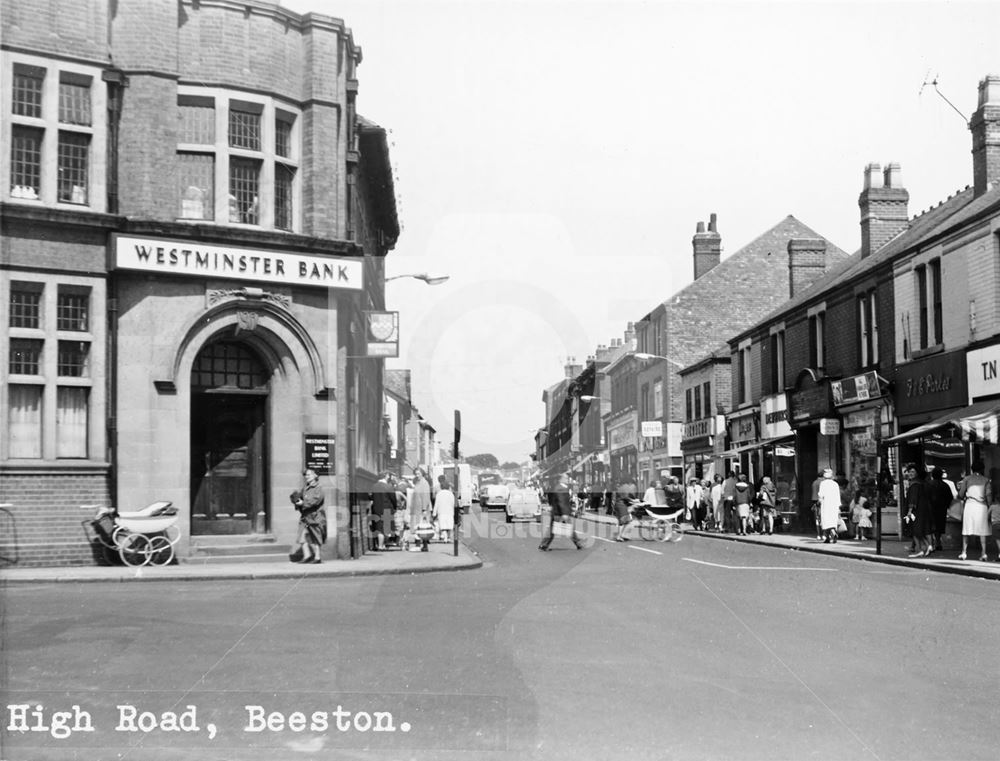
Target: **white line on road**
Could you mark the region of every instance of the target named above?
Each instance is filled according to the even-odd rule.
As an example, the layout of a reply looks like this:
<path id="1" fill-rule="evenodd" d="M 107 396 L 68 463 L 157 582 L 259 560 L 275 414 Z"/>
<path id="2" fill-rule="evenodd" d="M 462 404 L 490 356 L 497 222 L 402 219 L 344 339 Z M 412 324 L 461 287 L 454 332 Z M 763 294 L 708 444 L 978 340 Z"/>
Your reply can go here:
<path id="1" fill-rule="evenodd" d="M 660 555 L 664 554 L 662 552 L 641 547 L 633 545 L 629 545 L 631 549 L 647 552 L 654 554 Z"/>
<path id="2" fill-rule="evenodd" d="M 773 567 L 751 566 L 733 566 L 715 563 L 689 558 L 682 558 L 686 561 L 729 570 L 763 570 L 786 571 L 837 571 L 840 569 L 832 568 L 810 567 Z"/>

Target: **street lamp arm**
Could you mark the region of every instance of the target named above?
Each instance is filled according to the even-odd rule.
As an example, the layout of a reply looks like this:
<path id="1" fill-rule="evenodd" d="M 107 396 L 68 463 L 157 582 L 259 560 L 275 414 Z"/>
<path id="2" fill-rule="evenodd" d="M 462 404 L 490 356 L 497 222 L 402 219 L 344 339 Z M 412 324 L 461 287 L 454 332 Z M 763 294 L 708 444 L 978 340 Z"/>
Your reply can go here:
<path id="1" fill-rule="evenodd" d="M 680 368 L 686 367 L 683 363 L 665 356 L 652 354 L 643 352 L 637 352 L 633 354 L 637 359 L 644 360 L 658 359 L 666 361 Z"/>
<path id="2" fill-rule="evenodd" d="M 407 278 L 411 278 L 423 281 L 429 285 L 438 285 L 447 281 L 451 277 L 448 275 L 441 275 L 437 274 L 433 275 L 428 273 L 410 273 L 390 276 L 384 278 L 385 283 L 396 279 Z"/>

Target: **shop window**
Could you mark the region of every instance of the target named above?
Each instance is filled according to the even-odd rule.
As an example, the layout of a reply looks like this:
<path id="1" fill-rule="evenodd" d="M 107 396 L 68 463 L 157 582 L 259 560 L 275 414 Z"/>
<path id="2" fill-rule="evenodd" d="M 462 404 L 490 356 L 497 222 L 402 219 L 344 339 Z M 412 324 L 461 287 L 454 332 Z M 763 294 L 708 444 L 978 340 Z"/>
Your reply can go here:
<path id="1" fill-rule="evenodd" d="M 89 412 L 89 389 L 85 387 L 59 387 L 57 393 L 56 428 L 56 456 L 61 459 L 70 458 L 86 458 L 88 454 Z"/>
<path id="2" fill-rule="evenodd" d="M 10 458 L 40 458 L 42 454 L 42 416 L 43 386 L 35 385 L 11 384 L 9 388 L 9 402 L 7 424 L 7 442 L 8 450 Z"/>
<path id="3" fill-rule="evenodd" d="M 52 61 L 14 54 L 24 60 L 11 62 L 11 109 L 9 183 L 5 190 L 6 198 L 13 200 L 93 206 L 91 197 L 102 199 L 104 183 L 99 167 L 94 166 L 94 145 L 102 145 L 107 126 L 102 118 L 95 121 L 95 115 L 103 114 L 104 94 L 92 85 L 97 79 L 97 69 L 87 70 L 74 64 L 60 64 L 56 69 Z M 26 60 L 34 60 L 46 65 L 29 64 Z"/>

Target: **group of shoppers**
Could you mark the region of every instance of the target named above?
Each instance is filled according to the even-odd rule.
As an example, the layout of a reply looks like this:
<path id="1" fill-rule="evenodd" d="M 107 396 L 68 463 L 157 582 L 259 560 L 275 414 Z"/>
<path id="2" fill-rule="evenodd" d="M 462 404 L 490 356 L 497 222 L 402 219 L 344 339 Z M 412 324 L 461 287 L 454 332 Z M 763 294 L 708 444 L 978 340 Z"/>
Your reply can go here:
<path id="1" fill-rule="evenodd" d="M 376 550 L 384 550 L 391 546 L 398 546 L 405 550 L 417 548 L 416 531 L 418 527 L 429 526 L 440 541 L 449 541 L 455 527 L 456 498 L 444 475 L 440 476 L 434 491 L 424 470 L 418 466 L 414 470 L 412 481 L 405 478 L 397 479 L 393 473 L 385 471 L 373 486 L 369 496 L 371 504 L 370 515 L 371 536 Z"/>
<path id="2" fill-rule="evenodd" d="M 958 559 L 966 561 L 971 538 L 978 537 L 981 551 L 980 561 L 988 560 L 987 550 L 992 533 L 989 512 L 993 499 L 991 482 L 984 474 L 985 467 L 981 459 L 972 462 L 971 471 L 956 485 L 946 478 L 942 470 L 936 467 L 929 473 L 912 463 L 907 465 L 904 472 L 909 482 L 906 492 L 904 521 L 909 527 L 913 540 L 910 557 L 928 556 L 941 548 L 949 517 L 962 523 L 962 550 Z"/>

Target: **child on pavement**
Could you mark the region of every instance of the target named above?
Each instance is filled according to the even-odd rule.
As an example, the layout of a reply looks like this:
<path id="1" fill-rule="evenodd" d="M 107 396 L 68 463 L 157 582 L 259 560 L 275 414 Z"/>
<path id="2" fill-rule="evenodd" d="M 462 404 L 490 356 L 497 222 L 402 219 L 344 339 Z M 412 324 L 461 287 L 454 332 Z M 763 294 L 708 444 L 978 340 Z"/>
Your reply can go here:
<path id="1" fill-rule="evenodd" d="M 867 539 L 866 530 L 872 528 L 872 521 L 871 523 L 872 512 L 867 506 L 868 499 L 864 496 L 859 494 L 856 498 L 852 506 L 852 521 L 855 525 L 855 540 L 859 541 L 863 541 Z"/>

